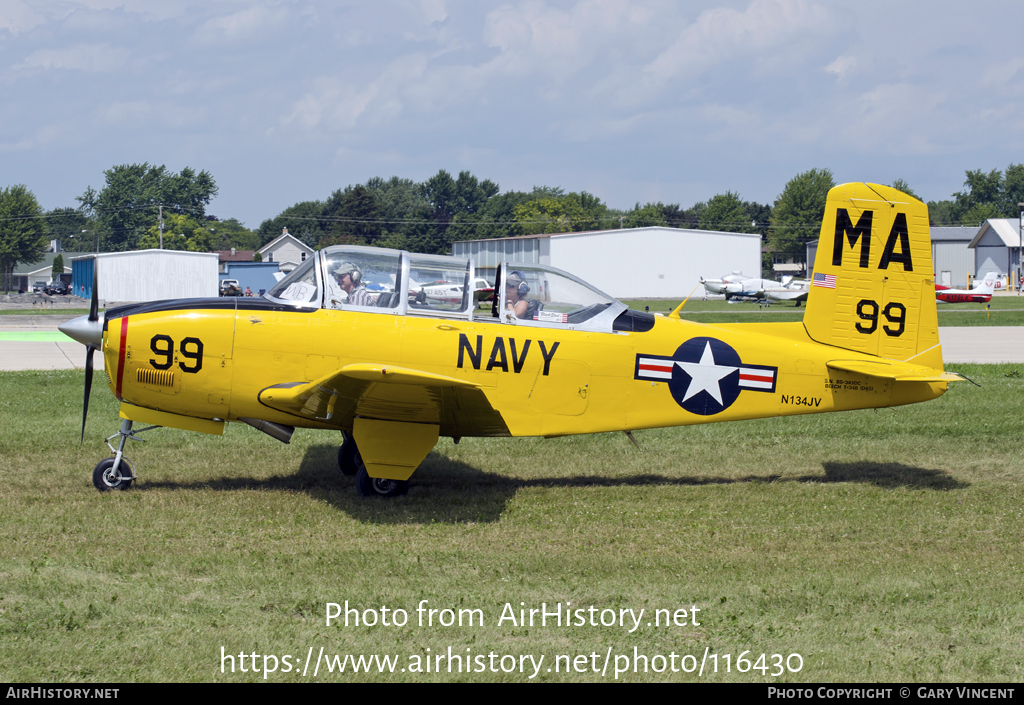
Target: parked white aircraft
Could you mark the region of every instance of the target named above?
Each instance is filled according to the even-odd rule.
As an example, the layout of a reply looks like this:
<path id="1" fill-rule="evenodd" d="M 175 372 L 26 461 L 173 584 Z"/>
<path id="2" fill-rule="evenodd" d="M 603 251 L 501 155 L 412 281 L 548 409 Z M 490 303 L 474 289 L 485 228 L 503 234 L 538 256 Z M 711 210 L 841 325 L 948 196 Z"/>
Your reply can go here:
<path id="1" fill-rule="evenodd" d="M 768 298 L 780 301 L 803 301 L 807 299 L 808 283 L 804 280 L 797 280 L 787 276 L 781 283 L 777 281 L 757 278 L 744 278 L 742 274 L 736 272 L 717 280 L 701 280 L 707 292 L 714 294 L 724 294 L 727 300 L 734 298 L 746 298 L 763 299 Z"/>

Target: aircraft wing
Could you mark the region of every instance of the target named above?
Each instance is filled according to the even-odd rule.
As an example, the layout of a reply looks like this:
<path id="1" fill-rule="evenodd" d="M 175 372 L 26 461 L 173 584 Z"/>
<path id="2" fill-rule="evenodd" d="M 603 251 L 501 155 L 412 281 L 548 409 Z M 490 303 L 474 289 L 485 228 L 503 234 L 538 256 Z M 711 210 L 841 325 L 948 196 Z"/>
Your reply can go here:
<path id="1" fill-rule="evenodd" d="M 808 296 L 808 290 L 793 290 L 789 291 L 767 291 L 766 294 L 770 300 L 779 301 L 806 301 Z"/>
<path id="2" fill-rule="evenodd" d="M 894 361 L 884 360 L 875 361 L 859 360 L 835 360 L 826 363 L 827 368 L 837 371 L 861 374 L 904 382 L 950 382 L 963 381 L 962 377 L 954 373 L 944 372 L 939 372 L 931 368 Z"/>
<path id="3" fill-rule="evenodd" d="M 260 403 L 276 410 L 344 428 L 352 428 L 354 417 L 440 425 L 444 435 L 461 436 L 465 435 L 506 436 L 510 434 L 500 414 L 492 405 L 480 387 L 474 383 L 442 375 L 389 365 L 361 363 L 348 365 L 315 381 L 279 384 L 265 388 L 259 394 Z"/>

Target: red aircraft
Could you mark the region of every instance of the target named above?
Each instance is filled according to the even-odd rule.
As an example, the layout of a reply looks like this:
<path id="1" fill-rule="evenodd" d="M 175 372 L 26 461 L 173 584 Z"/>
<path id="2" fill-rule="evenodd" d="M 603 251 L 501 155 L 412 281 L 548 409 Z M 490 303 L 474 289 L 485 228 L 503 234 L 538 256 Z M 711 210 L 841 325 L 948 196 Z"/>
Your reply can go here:
<path id="1" fill-rule="evenodd" d="M 981 283 L 973 289 L 965 290 L 936 287 L 936 296 L 937 302 L 946 303 L 989 303 L 995 289 L 996 273 L 989 272 Z"/>

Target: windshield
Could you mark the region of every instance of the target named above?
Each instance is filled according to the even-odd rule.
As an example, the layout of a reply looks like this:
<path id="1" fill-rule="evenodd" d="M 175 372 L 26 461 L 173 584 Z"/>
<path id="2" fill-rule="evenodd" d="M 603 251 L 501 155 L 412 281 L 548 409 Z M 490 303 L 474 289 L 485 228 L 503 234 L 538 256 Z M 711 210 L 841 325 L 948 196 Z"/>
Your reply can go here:
<path id="1" fill-rule="evenodd" d="M 322 253 L 326 275 L 326 290 L 325 305 L 330 308 L 370 307 L 396 309 L 401 302 L 401 294 L 396 289 L 401 276 L 401 252 L 383 249 L 351 246 L 325 249 Z"/>
<path id="2" fill-rule="evenodd" d="M 572 275 L 552 268 L 510 262 L 507 266 L 505 285 L 502 292 L 506 314 L 514 313 L 516 318 L 558 324 L 576 325 L 595 317 L 618 302 L 614 299 Z"/>
<path id="3" fill-rule="evenodd" d="M 315 258 L 308 258 L 305 262 L 280 281 L 267 292 L 266 298 L 282 300 L 302 304 L 319 305 L 318 288 L 315 267 Z"/>

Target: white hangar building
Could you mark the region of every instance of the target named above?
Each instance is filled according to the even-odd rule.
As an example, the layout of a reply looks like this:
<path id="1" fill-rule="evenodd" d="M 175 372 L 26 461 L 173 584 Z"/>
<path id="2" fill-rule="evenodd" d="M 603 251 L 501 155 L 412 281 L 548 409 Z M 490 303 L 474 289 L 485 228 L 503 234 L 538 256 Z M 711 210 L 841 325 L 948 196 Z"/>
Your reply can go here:
<path id="1" fill-rule="evenodd" d="M 989 272 L 994 272 L 1002 277 L 1009 275 L 1016 278 L 1021 269 L 1021 229 L 1024 224 L 1024 219 L 1000 219 L 987 219 L 977 231 L 969 246 L 974 252 L 975 277 L 981 279 Z"/>
<path id="2" fill-rule="evenodd" d="M 99 298 L 104 301 L 123 302 L 143 302 L 167 299 L 207 297 L 218 297 L 218 253 L 204 253 L 151 249 L 136 251 L 92 254 L 74 258 L 72 262 L 72 284 L 77 294 L 91 299 L 94 273 L 98 284 Z"/>
<path id="3" fill-rule="evenodd" d="M 638 228 L 535 235 L 493 239 L 452 242 L 454 256 L 472 258 L 478 275 L 492 281 L 499 262 L 548 265 L 569 272 L 616 298 L 684 298 L 699 285 L 701 278 L 717 278 L 734 271 L 741 271 L 752 278 L 761 277 L 761 235 L 662 227 Z"/>

